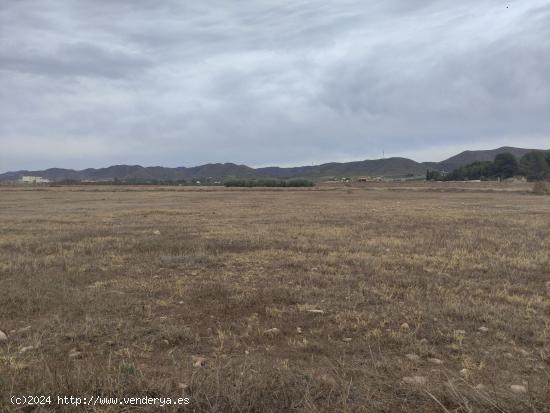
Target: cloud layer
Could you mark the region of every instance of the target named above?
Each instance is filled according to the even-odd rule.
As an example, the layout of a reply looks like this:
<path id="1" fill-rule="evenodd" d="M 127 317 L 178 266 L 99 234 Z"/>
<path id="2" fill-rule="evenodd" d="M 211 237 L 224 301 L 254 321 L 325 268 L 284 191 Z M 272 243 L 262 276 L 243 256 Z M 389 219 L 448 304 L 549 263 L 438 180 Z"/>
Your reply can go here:
<path id="1" fill-rule="evenodd" d="M 418 160 L 438 160 L 466 148 L 490 148 L 504 145 L 550 147 L 550 5 L 547 0 L 498 1 L 360 0 L 206 0 L 198 2 L 139 0 L 128 1 L 64 0 L 0 0 L 0 171 L 57 166 L 79 168 L 103 166 L 116 163 L 175 166 L 230 161 L 256 166 L 306 164 L 326 161 L 377 158 L 382 153 L 412 157 Z"/>

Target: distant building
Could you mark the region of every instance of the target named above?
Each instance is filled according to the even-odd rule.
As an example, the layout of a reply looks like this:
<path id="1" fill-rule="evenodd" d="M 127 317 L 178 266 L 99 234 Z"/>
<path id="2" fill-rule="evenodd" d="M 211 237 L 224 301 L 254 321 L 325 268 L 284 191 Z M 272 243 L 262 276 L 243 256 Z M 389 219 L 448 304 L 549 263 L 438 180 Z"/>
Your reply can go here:
<path id="1" fill-rule="evenodd" d="M 26 183 L 48 183 L 51 181 L 48 179 L 37 176 L 22 176 L 21 181 L 21 182 Z"/>

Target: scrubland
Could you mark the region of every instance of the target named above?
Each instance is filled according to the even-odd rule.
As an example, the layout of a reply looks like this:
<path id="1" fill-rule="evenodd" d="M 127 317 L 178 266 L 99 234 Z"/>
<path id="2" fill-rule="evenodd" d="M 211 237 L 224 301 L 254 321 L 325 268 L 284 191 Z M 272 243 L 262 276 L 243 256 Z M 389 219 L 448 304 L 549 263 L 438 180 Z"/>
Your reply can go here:
<path id="1" fill-rule="evenodd" d="M 294 190 L 171 190 L 159 188 L 0 188 L 0 328 L 8 337 L 0 346 L 0 412 L 32 411 L 10 404 L 10 395 L 89 395 L 189 397 L 192 404 L 179 410 L 203 412 L 438 412 L 550 412 L 550 198 L 521 191 L 469 191 L 450 186 L 394 187 L 368 183 L 354 188 L 318 188 Z M 114 412 L 122 409 L 114 406 L 86 407 L 89 412 Z M 151 407 L 131 407 L 126 411 L 158 411 Z M 61 410 L 57 405 L 33 411 Z"/>

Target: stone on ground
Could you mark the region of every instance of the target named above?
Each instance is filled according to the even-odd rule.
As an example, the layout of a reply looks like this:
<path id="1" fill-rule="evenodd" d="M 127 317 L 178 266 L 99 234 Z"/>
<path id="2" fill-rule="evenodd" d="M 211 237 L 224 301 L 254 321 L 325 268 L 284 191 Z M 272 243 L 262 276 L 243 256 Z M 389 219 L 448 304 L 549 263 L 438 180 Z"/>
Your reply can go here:
<path id="1" fill-rule="evenodd" d="M 78 359 L 82 357 L 82 353 L 75 348 L 74 348 L 70 350 L 68 356 L 71 359 Z"/>
<path id="2" fill-rule="evenodd" d="M 523 385 L 511 385 L 510 388 L 511 391 L 516 394 L 523 394 L 527 393 L 527 387 Z"/>
<path id="3" fill-rule="evenodd" d="M 423 376 L 413 376 L 409 377 L 404 377 L 403 380 L 406 383 L 410 385 L 421 386 L 425 386 L 427 383 L 427 378 Z"/>
<path id="4" fill-rule="evenodd" d="M 206 358 L 201 356 L 192 356 L 193 367 L 202 367 L 206 365 Z"/>
<path id="5" fill-rule="evenodd" d="M 21 348 L 20 347 L 19 353 L 23 354 L 29 351 L 34 349 L 34 346 L 30 345 L 32 346 L 25 346 Z"/>

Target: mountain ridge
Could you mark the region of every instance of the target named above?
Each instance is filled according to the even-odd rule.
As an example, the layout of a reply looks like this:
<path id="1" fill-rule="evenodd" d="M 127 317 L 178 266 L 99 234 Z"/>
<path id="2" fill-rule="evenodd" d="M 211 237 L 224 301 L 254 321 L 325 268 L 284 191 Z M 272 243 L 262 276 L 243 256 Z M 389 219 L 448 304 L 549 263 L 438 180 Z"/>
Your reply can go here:
<path id="1" fill-rule="evenodd" d="M 430 169 L 448 172 L 458 167 L 475 161 L 492 160 L 498 153 L 509 152 L 518 158 L 533 149 L 510 147 L 501 147 L 496 149 L 472 151 L 465 151 L 439 162 L 417 162 L 408 158 L 398 157 L 347 162 L 331 162 L 317 165 L 290 167 L 279 167 L 275 166 L 255 168 L 240 164 L 230 163 L 212 163 L 190 167 L 181 166 L 172 168 L 159 166 L 144 167 L 139 165 L 114 165 L 103 168 L 88 168 L 81 170 L 58 168 L 51 168 L 39 171 L 21 170 L 0 174 L 0 181 L 18 181 L 23 176 L 36 176 L 48 179 L 53 182 L 66 180 L 87 181 L 140 180 L 152 180 L 169 181 L 199 179 L 208 179 L 221 180 L 229 178 L 276 178 L 281 179 L 304 178 L 317 179 L 334 177 L 355 176 L 385 176 L 389 177 L 420 176 Z"/>
<path id="2" fill-rule="evenodd" d="M 461 166 L 477 161 L 491 161 L 499 154 L 507 152 L 513 154 L 516 158 L 520 158 L 527 153 L 533 150 L 538 150 L 536 149 L 532 149 L 505 146 L 494 149 L 484 150 L 467 150 L 437 163 L 436 169 L 442 171 L 449 172 Z"/>

